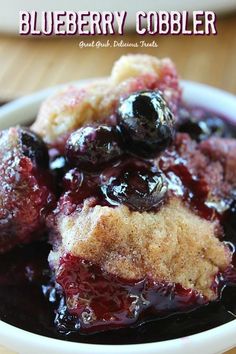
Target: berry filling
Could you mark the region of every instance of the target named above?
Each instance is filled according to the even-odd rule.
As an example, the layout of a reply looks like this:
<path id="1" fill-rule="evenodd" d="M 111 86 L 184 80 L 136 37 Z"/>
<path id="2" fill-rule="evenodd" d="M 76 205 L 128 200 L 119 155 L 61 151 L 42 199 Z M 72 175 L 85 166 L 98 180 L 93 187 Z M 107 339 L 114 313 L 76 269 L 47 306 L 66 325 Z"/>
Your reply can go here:
<path id="1" fill-rule="evenodd" d="M 118 164 L 111 168 L 104 170 L 101 176 L 101 190 L 107 202 L 111 205 L 115 205 L 124 204 L 133 210 L 140 211 L 146 211 L 155 209 L 160 206 L 164 201 L 167 190 L 167 185 L 165 181 L 164 175 L 153 166 L 146 163 L 145 161 L 129 159 Z"/>
<path id="2" fill-rule="evenodd" d="M 186 107 L 181 107 L 179 111 L 180 118 L 178 122 L 178 132 L 188 133 L 191 138 L 199 142 L 207 139 L 213 136 L 216 136 L 224 138 L 228 138 L 232 137 L 232 131 L 230 126 L 225 124 L 224 120 L 214 114 L 207 112 L 195 107 L 190 109 Z"/>
<path id="3" fill-rule="evenodd" d="M 177 74 L 169 61 L 158 62 L 140 56 L 140 60 L 148 63 L 150 74 L 143 73 L 125 78 L 118 64 L 112 74 L 111 81 L 83 90 L 72 89 L 44 107 L 33 128 L 41 133 L 48 145 L 36 134 L 28 128 L 11 128 L 0 133 L 0 252 L 5 252 L 16 246 L 33 241 L 49 232 L 52 249 L 48 258 L 51 270 L 44 274 L 45 262 L 25 267 L 16 258 L 20 278 L 24 282 L 37 285 L 37 294 L 49 300 L 51 314 L 50 327 L 53 321 L 58 335 L 68 335 L 72 332 L 78 336 L 117 329 L 138 327 L 154 320 L 163 321 L 171 316 L 181 316 L 220 300 L 224 290 L 236 286 L 235 232 L 236 198 L 235 194 L 236 142 L 231 128 L 219 117 L 204 110 L 180 105 L 180 92 Z M 12 263 L 11 255 L 21 251 L 17 249 L 2 258 L 3 265 Z M 134 75 L 138 63 L 131 58 L 126 63 Z M 3 274 L 0 278 L 0 284 L 5 290 L 9 285 L 9 280 Z M 13 277 L 12 282 L 19 285 L 18 280 Z M 25 312 L 26 306 L 23 300 L 22 305 Z"/>
<path id="4" fill-rule="evenodd" d="M 219 196 L 222 186 L 205 178 L 205 167 L 211 168 L 212 174 L 223 173 L 210 157 L 211 151 L 206 156 L 200 144 L 211 137 L 229 137 L 228 129 L 220 118 L 213 118 L 207 113 L 200 115 L 198 109 L 189 109 L 188 113 L 197 128 L 191 130 L 192 134 L 188 134 L 189 127 L 185 120 L 187 108 L 179 121 L 177 134 L 174 139 L 173 118 L 158 92 L 146 92 L 133 94 L 120 102 L 118 117 L 114 120 L 118 125 L 118 134 L 123 133 L 123 140 L 117 140 L 116 135 L 110 133 L 114 130 L 112 124 L 108 134 L 100 136 L 96 132 L 103 132 L 104 126 L 89 126 L 72 134 L 66 142 L 66 155 L 70 166 L 75 168 L 66 173 L 63 181 L 64 193 L 59 202 L 59 206 L 55 214 L 73 215 L 75 211 L 82 210 L 85 202 L 89 200 L 89 207 L 101 206 L 118 207 L 125 204 L 133 212 L 156 211 L 174 195 L 184 201 L 199 216 L 212 221 L 232 218 L 234 211 L 233 195 L 229 194 L 226 187 L 226 193 Z M 201 305 L 209 303 L 209 299 L 193 289 L 187 289 L 177 283 L 162 281 L 156 281 L 148 275 L 144 278 L 127 280 L 106 271 L 96 263 L 69 253 L 60 258 L 60 265 L 56 273 L 56 280 L 61 286 L 64 295 L 57 312 L 55 323 L 60 333 L 75 332 L 92 333 L 130 326 L 135 326 L 153 319 L 165 317 L 171 314 L 189 311 Z M 224 287 L 235 283 L 235 268 L 229 265 L 224 272 L 220 272 L 212 278 L 212 289 L 218 298 Z M 168 127 L 170 135 L 166 140 L 166 134 L 162 135 L 162 125 Z M 117 154 L 112 152 L 114 148 L 113 139 L 116 147 L 120 146 Z M 220 225 L 218 235 L 223 235 Z M 224 181 L 228 188 L 229 181 Z M 160 110 L 164 111 L 163 117 Z"/>
<path id="5" fill-rule="evenodd" d="M 122 148 L 122 138 L 119 130 L 115 128 L 110 126 L 101 125 L 99 126 L 88 126 L 80 129 L 71 134 L 66 144 L 66 155 L 69 162 L 72 166 L 76 166 L 83 169 L 87 170 L 92 170 L 101 167 L 105 164 L 114 160 L 120 157 L 123 153 Z"/>
<path id="6" fill-rule="evenodd" d="M 47 147 L 37 135 L 25 128 L 18 127 L 0 132 L 0 145 L 1 149 L 0 156 L 0 247 L 0 254 L 19 244 L 27 243 L 43 235 L 45 231 L 45 219 L 47 215 L 52 209 L 54 205 L 54 198 L 51 177 L 48 170 L 48 154 Z"/>
<path id="7" fill-rule="evenodd" d="M 130 157 L 119 161 L 114 165 L 103 170 L 101 174 L 89 174 L 84 172 L 80 172 L 77 168 L 71 170 L 65 174 L 63 181 L 64 193 L 59 202 L 59 210 L 68 215 L 77 209 L 82 209 L 85 200 L 90 200 L 90 205 L 98 205 L 114 207 L 123 204 L 128 206 L 131 210 L 142 211 L 155 210 L 163 204 L 167 190 L 165 178 L 163 174 L 153 165 L 145 161 Z M 56 209 L 55 214 L 59 211 Z"/>
<path id="8" fill-rule="evenodd" d="M 133 156 L 133 152 L 123 147 L 123 155 L 118 154 L 114 161 L 107 161 L 103 164 L 93 165 L 92 170 L 83 170 L 79 167 L 71 168 L 71 162 L 57 146 L 50 148 L 50 169 L 59 186 L 58 193 L 64 191 L 59 203 L 62 213 L 69 215 L 77 209 L 82 209 L 85 200 L 91 200 L 91 205 L 101 205 L 114 207 L 124 204 L 134 211 L 155 210 L 174 194 L 185 200 L 195 212 L 207 219 L 219 218 L 225 231 L 225 241 L 234 255 L 236 245 L 235 232 L 235 199 L 234 194 L 228 195 L 223 198 L 226 208 L 220 213 L 218 209 L 210 205 L 209 198 L 209 191 L 216 190 L 204 177 L 196 173 L 199 165 L 190 164 L 188 152 L 193 149 L 193 142 L 183 134 L 178 133 L 175 142 L 160 157 L 158 151 L 155 163 Z M 68 254 L 61 257 L 59 271 L 55 274 L 58 285 L 54 288 L 52 281 L 46 287 L 44 277 L 38 273 L 27 273 L 27 283 L 39 274 L 38 282 L 43 281 L 42 289 L 45 296 L 49 298 L 54 307 L 51 316 L 56 312 L 54 323 L 57 330 L 62 336 L 76 334 L 76 338 L 81 338 L 78 333 L 88 334 L 114 329 L 132 327 L 137 328 L 141 324 L 158 319 L 162 323 L 161 319 L 176 314 L 182 318 L 180 314 L 189 312 L 209 303 L 208 299 L 195 290 L 183 288 L 180 284 L 161 281 L 157 282 L 148 276 L 144 278 L 127 280 L 116 276 L 103 270 L 99 265 L 82 258 Z M 236 284 L 235 255 L 232 264 L 212 280 L 212 288 L 218 295 L 226 293 L 226 289 Z M 36 158 L 33 149 L 28 154 L 22 153 L 21 164 L 27 166 L 31 160 L 37 179 L 42 184 L 47 173 L 41 168 L 47 164 L 40 163 L 40 157 Z M 198 142 L 206 139 L 195 137 Z M 45 303 L 40 299 L 40 307 Z M 20 303 L 24 309 L 25 303 Z M 172 318 L 168 323 L 174 323 Z M 44 189 L 40 186 L 41 194 Z M 22 319 L 21 326 L 25 327 Z M 43 326 L 48 326 L 46 321 Z M 46 271 L 42 269 L 43 275 Z M 27 228 L 24 234 L 28 233 Z"/>
<path id="9" fill-rule="evenodd" d="M 148 277 L 144 279 L 129 280 L 121 279 L 104 271 L 99 267 L 90 262 L 68 254 L 60 260 L 60 269 L 57 276 L 57 281 L 62 287 L 66 297 L 66 303 L 60 306 L 55 322 L 60 332 L 64 332 L 80 330 L 81 333 L 91 333 L 134 325 L 136 326 L 157 316 L 160 318 L 176 312 L 189 311 L 192 309 L 207 303 L 207 299 L 202 296 L 192 289 L 184 289 L 181 285 L 162 282 L 156 282 L 152 279 Z M 69 313 L 71 315 L 68 320 Z"/>

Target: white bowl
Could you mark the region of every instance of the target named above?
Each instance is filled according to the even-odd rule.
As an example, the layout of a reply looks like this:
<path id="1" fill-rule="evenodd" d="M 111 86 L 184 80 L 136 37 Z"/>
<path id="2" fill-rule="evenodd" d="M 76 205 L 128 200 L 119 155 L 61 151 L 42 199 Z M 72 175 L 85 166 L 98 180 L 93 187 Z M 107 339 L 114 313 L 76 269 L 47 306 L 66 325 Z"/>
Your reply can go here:
<path id="1" fill-rule="evenodd" d="M 201 352 L 205 354 L 212 354 L 221 353 L 236 346 L 236 319 L 228 323 L 198 334 L 173 340 L 145 344 L 129 345 L 102 345 L 86 344 L 70 342 L 45 337 L 28 332 L 0 321 L 0 344 L 4 345 L 22 354 L 95 354 L 93 353 L 102 354 L 136 354 L 197 354 Z M 236 122 L 236 96 L 208 86 L 191 82 L 182 82 L 184 93 L 184 99 L 189 103 L 207 108 L 216 112 L 223 114 L 231 120 Z M 42 91 L 26 97 L 17 100 L 4 106 L 0 110 L 0 129 L 5 128 L 9 126 L 26 122 L 32 119 L 36 114 L 40 104 L 48 95 L 58 89 L 59 87 Z M 80 85 L 84 82 L 80 82 L 75 85 Z"/>

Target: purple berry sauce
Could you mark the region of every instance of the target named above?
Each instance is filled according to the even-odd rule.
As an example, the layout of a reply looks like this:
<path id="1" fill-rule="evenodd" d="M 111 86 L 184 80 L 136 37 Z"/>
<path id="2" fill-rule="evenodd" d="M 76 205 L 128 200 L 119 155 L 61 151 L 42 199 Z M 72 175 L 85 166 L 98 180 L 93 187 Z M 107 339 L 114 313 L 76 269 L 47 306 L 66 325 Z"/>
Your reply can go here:
<path id="1" fill-rule="evenodd" d="M 236 252 L 233 257 L 233 264 L 222 274 L 218 274 L 216 281 L 218 288 L 221 292 L 220 300 L 210 303 L 193 291 L 187 290 L 176 284 L 153 284 L 151 279 L 143 279 L 131 282 L 115 278 L 108 274 L 104 274 L 100 268 L 85 261 L 74 259 L 71 255 L 61 261 L 68 263 L 67 272 L 57 281 L 68 290 L 67 295 L 73 295 L 84 290 L 71 287 L 73 275 L 72 270 L 76 270 L 84 280 L 83 284 L 92 288 L 101 295 L 101 306 L 107 310 L 109 328 L 109 309 L 118 306 L 121 310 L 117 323 L 130 324 L 131 327 L 87 335 L 83 334 L 83 328 L 78 332 L 78 322 L 72 310 L 69 314 L 59 285 L 55 285 L 47 259 L 50 249 L 45 236 L 45 240 L 21 247 L 16 248 L 0 257 L 0 316 L 1 320 L 31 332 L 54 338 L 87 343 L 114 344 L 132 344 L 153 342 L 177 338 L 201 332 L 234 320 L 236 311 Z M 65 212 L 70 213 L 88 197 L 92 196 L 96 203 L 104 205 L 116 205 L 120 203 L 125 203 L 132 209 L 138 210 L 142 199 L 141 210 L 150 210 L 149 203 L 154 203 L 156 208 L 164 201 L 165 193 L 165 180 L 161 173 L 157 174 L 158 178 L 154 178 L 152 169 L 147 167 L 147 163 L 138 161 L 133 157 L 127 167 L 122 160 L 117 162 L 118 168 L 107 167 L 101 176 L 97 173 L 83 173 L 76 168 L 68 170 L 67 163 L 62 152 L 57 149 L 50 156 L 50 164 L 56 178 L 60 180 L 61 186 L 65 192 L 61 204 Z M 180 163 L 170 170 L 165 170 L 165 178 L 169 179 L 170 173 L 182 181 L 182 196 L 199 214 L 207 219 L 211 218 L 212 209 L 205 203 L 207 191 L 203 182 L 195 179 L 184 165 Z M 194 139 L 202 141 L 211 135 L 226 136 L 232 135 L 232 127 L 230 128 L 216 117 L 202 110 L 202 118 L 210 122 L 207 127 L 193 119 L 191 128 L 184 120 L 186 115 L 191 116 L 192 112 L 185 108 L 179 111 L 182 120 L 180 130 L 187 133 L 194 132 Z M 236 245 L 236 209 L 235 200 L 232 200 L 229 209 L 220 217 L 220 221 L 225 231 L 224 241 L 228 243 L 234 252 Z M 145 296 L 153 306 L 148 307 L 144 302 L 140 306 L 146 307 L 138 323 L 132 327 L 134 313 L 127 317 L 127 309 L 131 305 L 130 293 L 135 294 L 138 299 Z M 155 194 L 155 189 L 164 193 L 161 200 Z M 97 306 L 96 310 L 98 318 L 101 307 Z M 126 185 L 123 189 L 119 189 L 119 184 Z M 77 192 L 78 186 L 82 187 L 79 194 Z M 108 280 L 111 288 L 106 289 Z M 115 170 L 117 175 L 112 179 Z M 171 311 L 165 311 L 168 306 Z M 155 315 L 158 310 L 158 319 Z M 68 285 L 64 284 L 66 278 Z M 116 294 L 115 298 L 111 293 Z M 91 278 L 92 273 L 95 277 Z"/>

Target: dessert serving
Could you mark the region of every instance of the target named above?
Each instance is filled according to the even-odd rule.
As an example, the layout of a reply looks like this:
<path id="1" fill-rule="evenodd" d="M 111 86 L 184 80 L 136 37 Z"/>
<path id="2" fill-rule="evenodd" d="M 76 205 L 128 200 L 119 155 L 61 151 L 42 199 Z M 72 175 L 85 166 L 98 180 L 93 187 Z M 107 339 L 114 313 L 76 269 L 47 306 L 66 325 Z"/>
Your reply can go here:
<path id="1" fill-rule="evenodd" d="M 235 319 L 236 269 L 235 251 L 236 241 L 236 138 L 235 128 L 225 117 L 198 107 L 192 107 L 183 101 L 181 85 L 174 65 L 170 59 L 159 59 L 145 55 L 126 55 L 114 64 L 110 77 L 80 87 L 70 86 L 44 101 L 36 119 L 30 127 L 12 127 L 0 132 L 0 258 L 1 266 L 0 277 L 1 297 L 0 314 L 2 320 L 33 332 L 53 337 L 92 343 L 130 343 L 147 342 L 175 338 L 205 330 Z"/>

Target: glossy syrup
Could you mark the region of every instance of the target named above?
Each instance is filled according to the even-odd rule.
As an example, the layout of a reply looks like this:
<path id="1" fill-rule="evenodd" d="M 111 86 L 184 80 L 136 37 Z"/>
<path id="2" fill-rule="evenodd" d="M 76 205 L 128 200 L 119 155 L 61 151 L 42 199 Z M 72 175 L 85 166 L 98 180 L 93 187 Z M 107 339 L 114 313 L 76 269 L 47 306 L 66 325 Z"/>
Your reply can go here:
<path id="1" fill-rule="evenodd" d="M 232 286 L 228 286 L 223 290 L 221 301 L 204 306 L 188 313 L 176 314 L 166 318 L 150 322 L 136 328 L 123 329 L 95 334 L 87 336 L 72 332 L 65 335 L 59 333 L 54 326 L 55 312 L 61 300 L 59 295 L 57 295 L 51 278 L 50 270 L 47 262 L 47 258 L 50 248 L 46 242 L 39 242 L 15 250 L 1 257 L 0 262 L 0 316 L 2 320 L 13 325 L 35 333 L 50 337 L 87 343 L 120 344 L 137 343 L 141 343 L 171 339 L 189 335 L 210 329 L 235 319 L 236 309 L 236 287 Z"/>
<path id="2" fill-rule="evenodd" d="M 58 330 L 55 326 L 56 311 L 59 307 L 63 308 L 64 300 L 60 295 L 60 290 L 56 291 L 55 286 L 47 260 L 50 247 L 46 240 L 18 248 L 0 257 L 0 319 L 10 324 L 35 333 L 50 337 L 71 341 L 76 341 L 86 343 L 113 344 L 132 344 L 153 342 L 177 338 L 201 332 L 234 320 L 236 316 L 236 275 L 235 270 L 229 269 L 222 277 L 222 282 L 227 282 L 227 286 L 222 286 L 222 295 L 220 300 L 198 308 L 192 311 L 177 313 L 167 317 L 149 322 L 133 328 L 127 328 L 87 335 L 83 335 L 72 330 L 67 332 Z M 236 238 L 235 207 L 233 206 L 233 215 L 225 215 L 225 241 L 229 241 L 232 249 L 236 248 Z M 186 171 L 180 170 L 178 174 L 186 175 L 191 190 L 195 190 L 195 182 L 189 179 Z M 236 268 L 236 256 L 234 255 L 234 265 Z"/>

